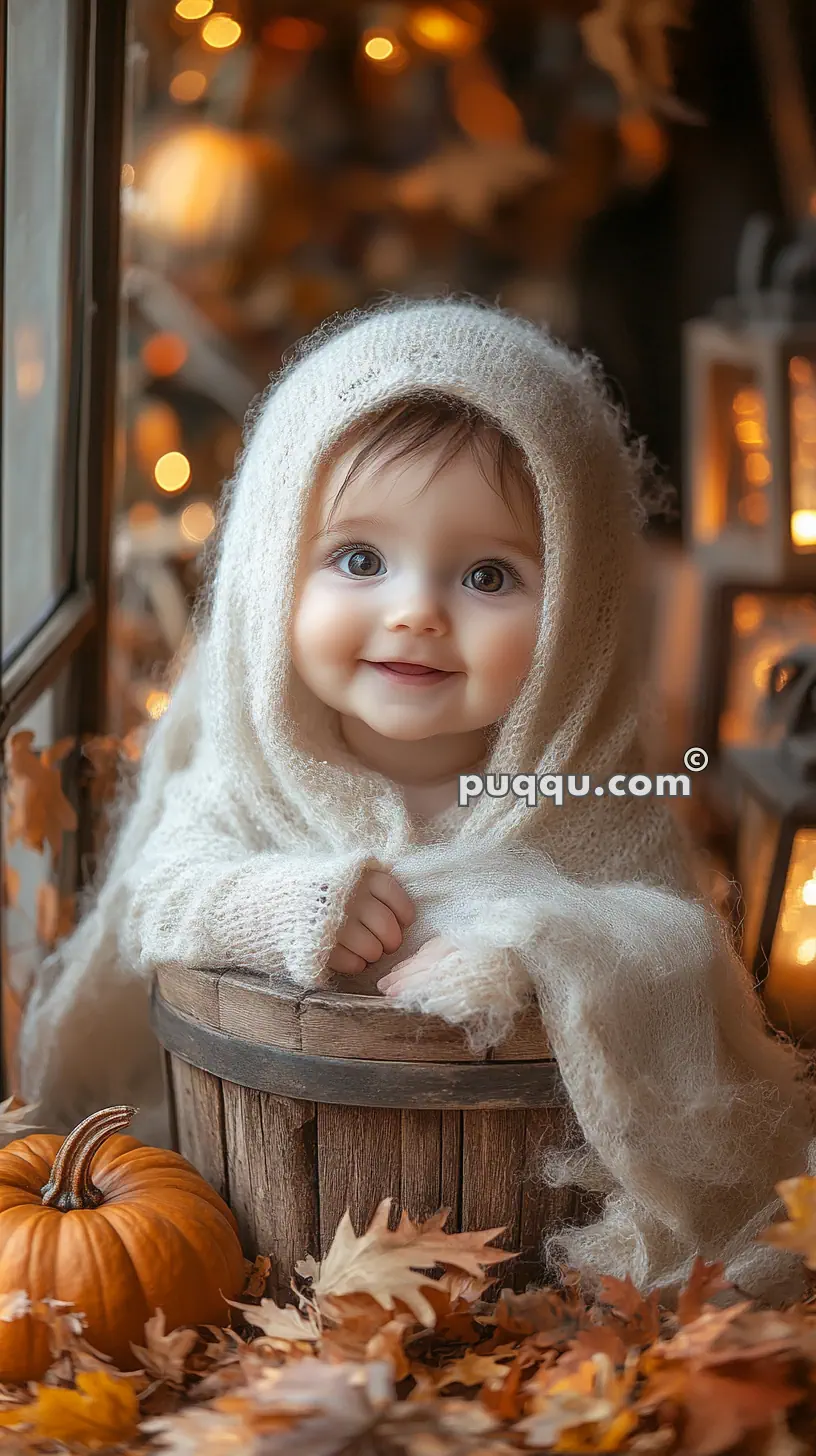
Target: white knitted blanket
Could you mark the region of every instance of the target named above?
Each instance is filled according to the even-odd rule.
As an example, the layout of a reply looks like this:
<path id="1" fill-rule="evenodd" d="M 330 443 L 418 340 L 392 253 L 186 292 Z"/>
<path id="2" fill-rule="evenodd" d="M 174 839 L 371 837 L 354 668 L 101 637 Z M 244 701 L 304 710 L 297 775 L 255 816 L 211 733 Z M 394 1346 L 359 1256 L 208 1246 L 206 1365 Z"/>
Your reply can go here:
<path id="1" fill-rule="evenodd" d="M 21 1049 L 25 1095 L 41 1100 L 49 1121 L 64 1127 L 96 1106 L 132 1099 L 147 1109 L 136 1132 L 165 1141 L 159 1054 L 147 1020 L 148 979 L 163 962 L 283 971 L 300 985 L 339 984 L 323 968 L 363 868 L 389 868 L 413 898 L 418 913 L 399 951 L 376 963 L 376 978 L 438 933 L 457 943 L 431 984 L 396 1001 L 465 1026 L 475 1049 L 500 1041 L 529 997 L 536 998 L 586 1142 L 577 1152 L 542 1154 L 541 1178 L 607 1193 L 602 1218 L 584 1228 L 561 1228 L 546 1249 L 578 1266 L 590 1282 L 602 1273 L 631 1277 L 643 1290 L 684 1280 L 697 1253 L 726 1260 L 726 1274 L 748 1292 L 778 1303 L 803 1294 L 801 1261 L 752 1241 L 757 1230 L 784 1213 L 774 1183 L 816 1168 L 811 1101 L 796 1051 L 770 1037 L 758 1002 L 716 912 L 698 896 L 688 847 L 662 800 L 589 795 L 530 807 L 520 798 L 483 796 L 466 808 L 454 807 L 427 826 L 409 814 L 397 786 L 354 761 L 338 735 L 335 714 L 313 695 L 293 670 L 288 643 L 297 556 L 310 489 L 323 454 L 362 413 L 422 388 L 463 395 L 500 423 L 523 447 L 540 490 L 545 585 L 534 664 L 513 707 L 495 728 L 485 773 L 591 774 L 594 781 L 642 770 L 648 721 L 642 695 L 638 462 L 588 360 L 570 355 L 537 326 L 474 299 L 452 296 L 425 301 L 394 298 L 329 322 L 297 347 L 261 402 L 225 506 L 211 584 L 196 626 L 196 642 L 146 754 L 135 804 L 124 817 L 111 862 L 76 932 L 47 964 L 24 1024 Z"/>

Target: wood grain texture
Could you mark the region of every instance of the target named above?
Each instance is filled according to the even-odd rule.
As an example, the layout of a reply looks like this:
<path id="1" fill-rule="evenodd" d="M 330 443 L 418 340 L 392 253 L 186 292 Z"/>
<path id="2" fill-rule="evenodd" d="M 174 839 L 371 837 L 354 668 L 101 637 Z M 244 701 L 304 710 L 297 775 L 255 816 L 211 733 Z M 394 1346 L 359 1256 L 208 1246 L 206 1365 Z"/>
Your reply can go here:
<path id="1" fill-rule="evenodd" d="M 269 1288 L 277 1294 L 287 1294 L 295 1262 L 309 1253 L 319 1256 L 315 1142 L 315 1109 L 312 1103 L 280 1098 L 227 1082 L 223 1083 L 225 1145 L 231 1200 L 245 1254 L 252 1259 L 258 1253 L 269 1255 L 273 1262 Z"/>
<path id="2" fill-rule="evenodd" d="M 172 1083 L 178 1139 L 178 1150 L 228 1203 L 230 1202 L 225 1149 L 223 1107 L 220 1081 L 208 1072 L 189 1065 L 177 1058 L 172 1058 Z"/>
<path id="3" fill-rule="evenodd" d="M 317 1105 L 317 1144 L 320 1212 L 320 1240 L 324 1254 L 347 1207 L 356 1232 L 363 1233 L 382 1199 L 390 1196 L 394 1199 L 389 1216 L 389 1227 L 396 1227 L 400 1218 L 399 1193 L 401 1185 L 401 1115 L 400 1110 Z"/>
<path id="4" fill-rule="evenodd" d="M 495 1110 L 475 1112 L 467 1110 L 462 1113 L 462 1196 L 461 1217 L 463 1229 L 481 1229 L 505 1225 L 505 1233 L 495 1240 L 497 1247 L 518 1250 L 519 1244 L 522 1176 L 525 1159 L 525 1112 Z"/>

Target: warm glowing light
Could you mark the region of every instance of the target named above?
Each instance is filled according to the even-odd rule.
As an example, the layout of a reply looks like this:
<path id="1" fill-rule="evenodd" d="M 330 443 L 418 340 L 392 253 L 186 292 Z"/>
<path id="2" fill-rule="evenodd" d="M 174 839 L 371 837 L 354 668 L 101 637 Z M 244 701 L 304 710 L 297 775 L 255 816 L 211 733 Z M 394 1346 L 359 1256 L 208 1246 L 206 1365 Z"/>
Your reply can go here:
<path id="1" fill-rule="evenodd" d="M 160 512 L 157 506 L 152 502 L 144 501 L 133 505 L 127 513 L 128 526 L 132 529 L 143 529 L 151 526 L 160 518 Z"/>
<path id="2" fill-rule="evenodd" d="M 791 520 L 791 538 L 795 545 L 811 545 L 816 544 L 816 510 L 797 510 L 792 513 Z"/>
<path id="3" fill-rule="evenodd" d="M 174 100 L 184 104 L 194 102 L 204 94 L 207 86 L 207 78 L 202 72 L 194 70 L 184 70 L 174 77 L 170 84 L 169 91 Z"/>
<path id="4" fill-rule="evenodd" d="M 764 612 L 762 604 L 758 597 L 748 594 L 742 594 L 734 600 L 732 608 L 732 621 L 737 635 L 744 636 L 753 634 L 764 620 Z"/>
<path id="5" fill-rule="evenodd" d="M 156 377 L 168 377 L 178 371 L 186 361 L 188 352 L 185 342 L 178 335 L 168 332 L 154 334 L 143 346 L 141 352 L 141 359 L 145 368 Z"/>
<path id="6" fill-rule="evenodd" d="M 382 35 L 371 36 L 365 43 L 364 50 L 369 59 L 376 61 L 383 61 L 389 59 L 395 53 L 395 43 L 387 37 Z"/>
<path id="7" fill-rule="evenodd" d="M 771 477 L 771 465 L 767 457 L 761 453 L 751 452 L 745 458 L 744 466 L 746 479 L 751 485 L 760 486 L 767 484 Z"/>
<path id="8" fill-rule="evenodd" d="M 736 414 L 754 414 L 763 411 L 763 401 L 761 393 L 754 389 L 742 389 L 734 396 L 732 408 Z"/>
<path id="9" fill-rule="evenodd" d="M 192 21 L 206 17 L 212 11 L 214 0 L 177 0 L 175 11 L 179 18 Z"/>
<path id="10" fill-rule="evenodd" d="M 181 426 L 177 414 L 168 402 L 156 399 L 148 399 L 139 409 L 133 424 L 132 437 L 133 450 L 142 469 L 151 474 L 157 461 L 160 457 L 178 449 L 181 443 Z"/>
<path id="11" fill-rule="evenodd" d="M 769 504 L 766 496 L 756 491 L 752 491 L 739 502 L 737 514 L 751 525 L 759 526 L 765 524 L 769 516 Z"/>
<path id="12" fill-rule="evenodd" d="M 805 882 L 802 888 L 802 899 L 804 903 L 811 906 L 816 905 L 816 878 L 811 878 Z"/>
<path id="13" fill-rule="evenodd" d="M 265 41 L 284 50 L 299 51 L 313 49 L 324 37 L 326 28 L 314 21 L 292 16 L 280 16 L 263 29 L 263 37 Z"/>
<path id="14" fill-rule="evenodd" d="M 180 521 L 180 528 L 183 535 L 192 542 L 200 543 L 206 540 L 214 528 L 215 524 L 215 515 L 210 505 L 205 502 L 196 502 L 190 504 L 182 513 Z"/>
<path id="15" fill-rule="evenodd" d="M 481 29 L 481 17 L 477 7 L 467 7 L 473 11 L 473 21 L 468 20 L 441 6 L 428 5 L 419 7 L 410 13 L 408 23 L 412 39 L 426 48 L 446 55 L 461 55 L 473 47 L 479 40 Z"/>
<path id="16" fill-rule="evenodd" d="M 774 662 L 774 658 L 764 657 L 758 660 L 753 668 L 752 677 L 753 683 L 759 690 L 763 692 L 767 689 L 770 671 Z"/>
<path id="17" fill-rule="evenodd" d="M 43 342 L 43 333 L 40 326 L 24 324 L 15 329 L 13 338 L 15 386 L 18 398 L 22 400 L 33 399 L 39 395 L 45 382 L 46 370 Z"/>
<path id="18" fill-rule="evenodd" d="M 241 37 L 242 31 L 241 25 L 228 15 L 218 14 L 210 17 L 202 27 L 201 36 L 204 43 L 213 49 L 222 50 L 228 49 L 235 45 Z"/>
<path id="19" fill-rule="evenodd" d="M 147 694 L 145 705 L 146 711 L 152 719 L 157 720 L 163 716 L 170 704 L 170 696 L 167 692 L 159 690 L 153 690 Z"/>
<path id="20" fill-rule="evenodd" d="M 190 462 L 182 452 L 172 451 L 160 457 L 156 464 L 154 470 L 154 478 L 159 488 L 167 493 L 175 493 L 181 491 L 189 483 L 191 472 Z"/>
<path id="21" fill-rule="evenodd" d="M 814 373 L 812 363 L 807 358 L 800 356 L 793 356 L 789 362 L 789 376 L 792 382 L 802 387 L 806 387 L 814 382 Z"/>
<path id="22" fill-rule="evenodd" d="M 816 957 L 816 937 L 808 937 L 799 944 L 796 951 L 796 959 L 799 964 L 803 965 L 811 963 Z"/>
<path id="23" fill-rule="evenodd" d="M 803 394 L 796 398 L 793 405 L 793 411 L 797 420 L 809 420 L 816 417 L 816 398 L 811 394 Z"/>
<path id="24" fill-rule="evenodd" d="M 131 187 L 135 180 L 135 170 L 132 164 L 128 163 L 124 163 L 121 168 L 120 178 L 121 186 L 124 189 Z"/>
<path id="25" fill-rule="evenodd" d="M 762 446 L 767 443 L 765 433 L 759 421 L 745 420 L 739 422 L 735 427 L 735 434 L 740 444 L 748 446 Z"/>

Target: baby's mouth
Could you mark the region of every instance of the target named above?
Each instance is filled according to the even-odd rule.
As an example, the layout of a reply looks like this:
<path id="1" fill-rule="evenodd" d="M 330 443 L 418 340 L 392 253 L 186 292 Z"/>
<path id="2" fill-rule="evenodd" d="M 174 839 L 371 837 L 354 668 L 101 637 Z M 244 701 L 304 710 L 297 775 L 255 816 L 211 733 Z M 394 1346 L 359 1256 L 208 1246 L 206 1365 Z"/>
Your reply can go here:
<path id="1" fill-rule="evenodd" d="M 393 680 L 401 680 L 412 683 L 441 681 L 453 675 L 449 672 L 420 664 L 397 661 L 387 661 L 375 662 L 368 663 L 385 676 Z"/>

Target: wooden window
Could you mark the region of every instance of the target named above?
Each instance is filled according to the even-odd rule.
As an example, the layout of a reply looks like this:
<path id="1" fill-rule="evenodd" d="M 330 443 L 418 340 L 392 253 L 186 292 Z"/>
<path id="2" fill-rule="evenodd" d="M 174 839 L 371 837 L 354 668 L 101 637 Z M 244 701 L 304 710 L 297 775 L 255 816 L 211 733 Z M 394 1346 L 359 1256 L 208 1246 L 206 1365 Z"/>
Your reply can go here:
<path id="1" fill-rule="evenodd" d="M 126 0 L 0 0 L 1 71 L 0 76 L 0 144 L 4 187 L 0 225 L 2 368 L 0 443 L 2 542 L 0 745 L 13 732 L 29 726 L 37 733 L 37 747 L 63 736 L 98 732 L 104 729 L 109 533 L 113 480 L 118 299 L 119 197 L 125 54 Z M 75 878 L 90 836 L 87 808 L 77 782 L 67 788 L 79 815 L 74 853 L 63 858 L 61 876 Z"/>

